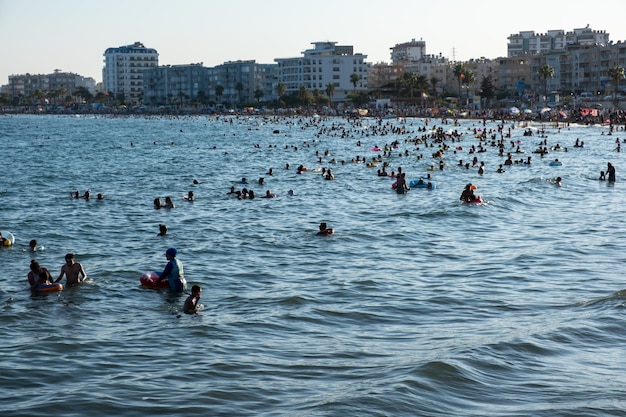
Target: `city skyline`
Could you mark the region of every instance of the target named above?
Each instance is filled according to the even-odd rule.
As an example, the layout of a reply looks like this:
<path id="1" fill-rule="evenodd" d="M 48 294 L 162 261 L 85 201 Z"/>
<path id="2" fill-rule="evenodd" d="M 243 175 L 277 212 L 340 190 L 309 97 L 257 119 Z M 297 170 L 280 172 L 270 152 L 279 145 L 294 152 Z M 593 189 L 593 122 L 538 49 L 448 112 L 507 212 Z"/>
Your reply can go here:
<path id="1" fill-rule="evenodd" d="M 282 0 L 268 0 L 264 2 L 237 0 L 218 4 L 181 0 L 172 8 L 172 2 L 136 0 L 129 2 L 118 0 L 101 3 L 74 0 L 42 1 L 0 0 L 0 85 L 7 84 L 9 75 L 26 74 L 48 74 L 58 69 L 102 81 L 103 55 L 107 48 L 131 44 L 137 41 L 159 52 L 159 65 L 177 65 L 201 62 L 209 67 L 236 60 L 254 60 L 258 63 L 274 63 L 274 59 L 298 56 L 315 41 L 332 41 L 342 45 L 354 45 L 354 52 L 368 55 L 367 62 L 390 62 L 390 47 L 413 39 L 425 41 L 427 54 L 441 54 L 448 59 L 461 61 L 483 57 L 491 59 L 507 55 L 507 36 L 522 31 L 546 32 L 550 30 L 570 30 L 587 27 L 608 32 L 612 41 L 626 41 L 626 28 L 618 23 L 621 3 L 614 0 L 604 1 L 601 7 L 576 8 L 576 2 L 569 2 L 567 8 L 551 3 L 532 0 L 523 3 L 524 8 L 493 1 L 449 1 L 443 6 L 432 4 L 421 5 L 407 0 L 390 0 L 384 7 L 362 3 L 358 5 L 322 0 L 301 5 Z"/>

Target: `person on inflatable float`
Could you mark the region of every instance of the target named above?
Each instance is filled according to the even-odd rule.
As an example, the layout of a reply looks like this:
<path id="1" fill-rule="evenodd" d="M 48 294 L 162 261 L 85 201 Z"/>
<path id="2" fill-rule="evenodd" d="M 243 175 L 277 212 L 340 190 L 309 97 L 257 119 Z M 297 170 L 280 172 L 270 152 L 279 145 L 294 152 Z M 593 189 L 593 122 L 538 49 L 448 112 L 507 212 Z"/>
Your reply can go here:
<path id="1" fill-rule="evenodd" d="M 166 279 L 168 280 L 170 290 L 177 292 L 183 292 L 186 286 L 186 282 L 184 275 L 183 265 L 180 260 L 176 259 L 177 251 L 175 248 L 169 248 L 165 253 L 168 262 L 156 282 L 157 283 L 161 282 Z"/>

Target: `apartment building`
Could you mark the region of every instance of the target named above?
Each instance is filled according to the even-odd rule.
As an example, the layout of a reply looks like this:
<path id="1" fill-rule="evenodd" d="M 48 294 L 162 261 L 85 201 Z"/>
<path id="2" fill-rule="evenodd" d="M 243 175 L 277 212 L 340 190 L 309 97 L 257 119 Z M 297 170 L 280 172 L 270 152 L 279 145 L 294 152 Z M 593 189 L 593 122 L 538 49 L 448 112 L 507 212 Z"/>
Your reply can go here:
<path id="1" fill-rule="evenodd" d="M 107 93 L 111 93 L 116 97 L 123 96 L 125 102 L 129 105 L 136 105 L 141 103 L 143 98 L 143 71 L 158 66 L 158 53 L 155 49 L 147 48 L 140 42 L 135 42 L 134 44 L 112 48 L 108 48 L 104 53 L 104 59 L 103 76 L 104 88 Z"/>
<path id="2" fill-rule="evenodd" d="M 74 73 L 62 71 L 58 69 L 50 74 L 29 74 L 13 75 L 9 76 L 9 83 L 7 86 L 6 91 L 10 97 L 19 98 L 27 102 L 31 99 L 42 101 L 45 97 L 50 98 L 54 97 L 55 100 L 62 100 L 69 96 L 71 97 L 78 87 L 86 88 L 92 94 L 96 94 L 96 83 L 94 79 L 90 77 L 84 77 Z"/>
<path id="3" fill-rule="evenodd" d="M 594 30 L 588 26 L 567 32 L 563 30 L 550 30 L 544 33 L 536 33 L 533 31 L 522 31 L 516 34 L 508 36 L 507 55 L 509 57 L 521 56 L 527 54 L 534 54 L 545 53 L 564 50 L 566 46 L 575 44 L 582 45 L 605 45 L 609 44 L 609 35 L 606 31 Z"/>
<path id="4" fill-rule="evenodd" d="M 341 46 L 334 42 L 326 41 L 324 42 L 313 42 L 314 48 L 305 50 L 300 57 L 288 58 L 277 58 L 273 60 L 278 64 L 277 77 L 277 82 L 285 85 L 287 94 L 294 93 L 303 87 L 310 91 L 316 90 L 325 91 L 328 84 L 332 84 L 334 88 L 333 101 L 346 101 L 349 94 L 355 91 L 367 91 L 368 65 L 365 61 L 368 55 L 354 52 L 353 46 Z M 356 86 L 352 83 L 354 73 L 359 77 Z"/>

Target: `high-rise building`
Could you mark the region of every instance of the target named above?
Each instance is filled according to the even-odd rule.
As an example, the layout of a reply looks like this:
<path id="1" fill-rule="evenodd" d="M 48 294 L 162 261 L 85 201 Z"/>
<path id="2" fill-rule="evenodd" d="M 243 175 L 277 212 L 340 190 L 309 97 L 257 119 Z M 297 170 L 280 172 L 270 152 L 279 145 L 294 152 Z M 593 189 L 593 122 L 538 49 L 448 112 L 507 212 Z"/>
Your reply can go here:
<path id="1" fill-rule="evenodd" d="M 131 105 L 136 105 L 142 103 L 143 93 L 143 70 L 150 68 L 158 67 L 158 53 L 155 49 L 147 48 L 140 42 L 136 42 L 131 45 L 109 48 L 104 53 L 104 58 L 103 79 L 105 91 L 120 99 L 122 95 L 126 104 Z"/>

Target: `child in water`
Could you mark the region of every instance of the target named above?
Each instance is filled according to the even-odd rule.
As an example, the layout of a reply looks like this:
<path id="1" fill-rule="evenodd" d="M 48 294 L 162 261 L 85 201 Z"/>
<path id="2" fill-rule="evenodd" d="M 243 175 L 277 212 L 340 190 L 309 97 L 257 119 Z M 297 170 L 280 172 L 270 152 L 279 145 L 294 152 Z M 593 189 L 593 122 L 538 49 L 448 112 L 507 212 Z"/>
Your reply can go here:
<path id="1" fill-rule="evenodd" d="M 185 314 L 193 314 L 197 313 L 198 307 L 199 309 L 198 303 L 200 299 L 202 290 L 199 285 L 194 285 L 191 290 L 191 294 L 186 300 L 184 304 L 183 310 Z"/>

